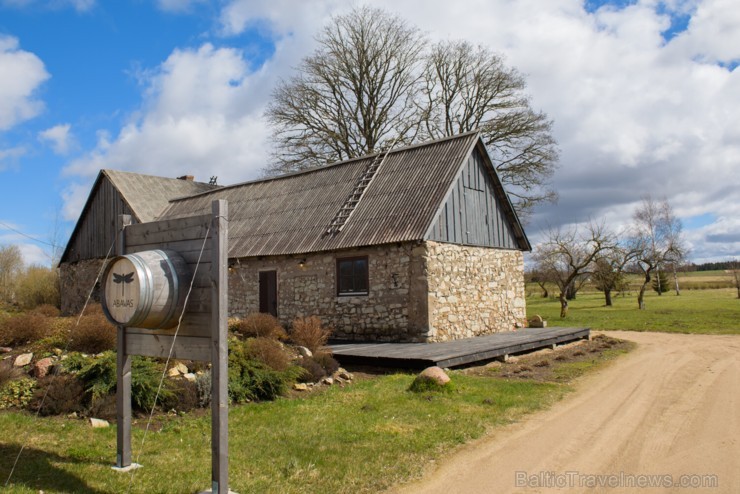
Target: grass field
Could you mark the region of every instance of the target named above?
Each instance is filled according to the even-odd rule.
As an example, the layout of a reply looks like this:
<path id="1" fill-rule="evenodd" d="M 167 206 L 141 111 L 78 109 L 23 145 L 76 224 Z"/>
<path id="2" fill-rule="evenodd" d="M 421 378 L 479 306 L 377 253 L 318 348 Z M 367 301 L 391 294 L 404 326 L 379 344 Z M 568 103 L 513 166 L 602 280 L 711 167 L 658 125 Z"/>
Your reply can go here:
<path id="1" fill-rule="evenodd" d="M 336 387 L 303 399 L 283 399 L 273 402 L 234 407 L 230 415 L 230 487 L 237 492 L 311 493 L 316 492 L 346 493 L 377 492 L 399 481 L 419 475 L 430 459 L 439 457 L 455 446 L 480 436 L 491 427 L 513 421 L 560 398 L 570 387 L 552 383 L 520 382 L 453 373 L 455 392 L 421 396 L 405 391 L 413 379 L 410 375 L 398 374 L 360 381 L 347 388 Z M 15 493 L 61 492 L 88 493 L 127 493 L 131 476 L 110 470 L 115 459 L 116 429 L 92 429 L 82 420 L 55 418 L 36 419 L 23 413 L 0 413 L 0 485 L 4 484 L 21 444 L 27 444 L 10 485 L 4 492 Z M 145 468 L 136 471 L 130 493 L 194 493 L 210 487 L 210 417 L 189 417 L 167 418 L 158 432 L 150 432 L 139 461 Z M 142 430 L 134 428 L 134 459 L 139 453 Z"/>
<path id="2" fill-rule="evenodd" d="M 569 314 L 564 320 L 559 317 L 560 305 L 556 298 L 545 299 L 538 295 L 539 291 L 529 287 L 527 291 L 531 294 L 527 299 L 527 312 L 529 317 L 538 314 L 547 320 L 549 326 L 569 326 L 588 327 L 599 330 L 623 330 L 718 334 L 740 334 L 740 301 L 736 298 L 737 290 L 730 289 L 684 290 L 679 297 L 672 291 L 659 296 L 653 291 L 646 292 L 645 299 L 646 310 L 637 309 L 636 291 L 626 296 L 613 297 L 613 307 L 606 307 L 603 294 L 599 292 L 579 292 L 577 299 L 569 302 Z"/>

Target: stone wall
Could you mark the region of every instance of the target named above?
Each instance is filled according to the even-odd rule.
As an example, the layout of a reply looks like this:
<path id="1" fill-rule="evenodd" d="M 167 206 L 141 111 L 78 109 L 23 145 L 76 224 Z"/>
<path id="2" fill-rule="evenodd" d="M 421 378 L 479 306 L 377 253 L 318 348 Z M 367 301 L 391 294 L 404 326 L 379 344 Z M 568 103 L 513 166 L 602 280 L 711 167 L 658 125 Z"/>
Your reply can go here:
<path id="1" fill-rule="evenodd" d="M 409 244 L 395 244 L 344 251 L 293 256 L 279 256 L 260 259 L 249 258 L 233 261 L 229 276 L 229 315 L 240 317 L 259 310 L 259 271 L 277 270 L 278 296 L 278 319 L 287 326 L 297 317 L 316 315 L 322 319 L 323 323 L 334 328 L 333 336 L 339 339 L 385 341 L 426 341 L 428 311 L 426 307 L 425 247 Z M 369 294 L 364 296 L 336 296 L 336 258 L 368 255 L 369 269 Z"/>
<path id="2" fill-rule="evenodd" d="M 507 250 L 431 242 L 426 243 L 427 268 L 429 289 L 428 302 L 430 334 L 430 341 L 445 341 L 510 330 L 524 326 L 526 315 L 522 252 L 515 250 Z"/>
<path id="3" fill-rule="evenodd" d="M 93 259 L 91 260 L 85 260 L 73 263 L 64 263 L 60 265 L 61 311 L 63 315 L 72 315 L 77 314 L 81 311 L 94 284 L 103 263 L 103 259 Z M 90 301 L 100 303 L 100 289 L 99 284 L 95 287 Z"/>

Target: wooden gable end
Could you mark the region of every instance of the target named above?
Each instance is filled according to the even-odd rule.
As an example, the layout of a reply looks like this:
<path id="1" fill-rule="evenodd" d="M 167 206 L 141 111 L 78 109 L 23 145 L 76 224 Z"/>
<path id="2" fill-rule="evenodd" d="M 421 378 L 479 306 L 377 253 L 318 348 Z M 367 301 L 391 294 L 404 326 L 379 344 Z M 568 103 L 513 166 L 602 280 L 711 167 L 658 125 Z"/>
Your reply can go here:
<path id="1" fill-rule="evenodd" d="M 122 214 L 131 214 L 133 222 L 138 222 L 138 218 L 125 200 L 122 195 L 105 174 L 101 172 L 84 207 L 60 262 L 76 262 L 89 259 L 105 258 L 115 238 L 117 218 Z"/>
<path id="2" fill-rule="evenodd" d="M 436 241 L 477 246 L 528 250 L 528 244 L 516 236 L 515 230 L 523 233 L 499 180 L 486 157 L 481 153 L 480 146 L 476 146 L 467 158 L 435 220 L 427 233 L 426 239 Z"/>

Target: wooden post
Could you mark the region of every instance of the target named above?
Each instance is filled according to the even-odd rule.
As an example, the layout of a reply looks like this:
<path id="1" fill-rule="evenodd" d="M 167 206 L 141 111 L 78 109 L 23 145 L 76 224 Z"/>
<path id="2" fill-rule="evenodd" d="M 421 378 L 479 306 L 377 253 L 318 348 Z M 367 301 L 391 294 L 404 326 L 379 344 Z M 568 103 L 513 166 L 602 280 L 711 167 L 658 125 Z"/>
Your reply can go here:
<path id="1" fill-rule="evenodd" d="M 213 242 L 212 275 L 212 391 L 212 494 L 228 494 L 228 356 L 227 334 L 228 300 L 227 293 L 228 275 L 228 206 L 226 200 L 217 200 L 212 203 L 213 222 L 212 233 Z"/>
<path id="2" fill-rule="evenodd" d="M 125 327 L 118 325 L 117 330 L 117 391 L 116 395 L 117 411 L 117 450 L 116 469 L 127 469 L 132 465 L 131 444 L 131 356 L 127 354 L 125 342 L 126 334 Z M 125 255 L 125 233 L 124 226 L 131 225 L 131 215 L 119 215 L 117 229 L 119 236 L 115 249 L 116 255 Z"/>

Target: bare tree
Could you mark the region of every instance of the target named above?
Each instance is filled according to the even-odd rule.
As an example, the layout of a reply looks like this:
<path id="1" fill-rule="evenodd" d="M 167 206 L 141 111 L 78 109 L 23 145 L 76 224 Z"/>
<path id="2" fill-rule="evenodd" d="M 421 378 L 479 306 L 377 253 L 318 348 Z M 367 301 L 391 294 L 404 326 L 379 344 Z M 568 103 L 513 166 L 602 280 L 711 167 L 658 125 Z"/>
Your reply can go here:
<path id="1" fill-rule="evenodd" d="M 544 113 L 533 110 L 527 97 L 524 77 L 516 70 L 506 66 L 500 56 L 483 47 L 476 48 L 465 42 L 445 42 L 430 47 L 417 28 L 380 9 L 362 7 L 335 18 L 317 35 L 318 48 L 299 65 L 296 75 L 280 83 L 273 93 L 266 115 L 273 128 L 275 162 L 265 170 L 268 175 L 312 168 L 340 160 L 362 156 L 385 148 L 392 142 L 408 144 L 427 138 L 436 138 L 479 129 L 515 207 L 524 216 L 539 202 L 556 199 L 556 193 L 548 186 L 558 158 L 551 122 Z"/>
<path id="2" fill-rule="evenodd" d="M 20 248 L 16 245 L 9 245 L 0 247 L 0 302 L 5 303 L 10 303 L 14 301 L 15 295 L 15 288 L 17 280 L 23 269 L 23 260 Z"/>
<path id="3" fill-rule="evenodd" d="M 594 269 L 591 277 L 597 289 L 605 294 L 605 306 L 612 306 L 612 299 L 611 295 L 612 291 L 622 291 L 626 283 L 624 274 L 627 265 L 633 262 L 638 254 L 638 251 L 628 245 L 615 246 L 606 251 L 596 260 Z"/>
<path id="4" fill-rule="evenodd" d="M 549 292 L 547 287 L 547 283 L 551 281 L 547 278 L 545 274 L 540 271 L 537 267 L 530 269 L 525 272 L 525 282 L 528 283 L 532 282 L 538 285 L 542 291 L 542 298 L 549 298 Z"/>
<path id="5" fill-rule="evenodd" d="M 313 54 L 303 59 L 297 74 L 276 88 L 266 114 L 275 131 L 273 137 L 276 144 L 276 164 L 266 170 L 270 175 L 317 167 L 333 162 L 372 153 L 400 135 L 400 142 L 411 142 L 419 125 L 419 105 L 416 101 L 420 88 L 422 51 L 426 44 L 418 29 L 382 10 L 365 6 L 342 16 L 334 16 L 317 37 L 318 47 Z"/>
<path id="6" fill-rule="evenodd" d="M 567 317 L 568 301 L 565 295 L 571 285 L 593 273 L 596 259 L 603 253 L 614 248 L 615 244 L 615 236 L 602 224 L 597 224 L 592 222 L 579 231 L 576 226 L 566 231 L 558 230 L 549 232 L 547 240 L 536 248 L 535 259 L 539 270 L 543 273 L 558 286 L 561 309 L 560 318 Z"/>
<path id="7" fill-rule="evenodd" d="M 638 296 L 638 305 L 641 310 L 645 308 L 644 299 L 645 289 L 651 281 L 651 273 L 660 268 L 663 264 L 677 262 L 684 257 L 686 251 L 682 241 L 682 225 L 679 219 L 675 216 L 669 203 L 664 199 L 659 202 L 649 196 L 644 198 L 633 214 L 633 223 L 632 242 L 638 253 L 636 258 L 637 264 L 644 277 Z"/>
<path id="8" fill-rule="evenodd" d="M 525 93 L 526 81 L 516 69 L 506 66 L 501 56 L 482 46 L 475 47 L 466 41 L 448 41 L 436 44 L 428 57 L 424 74 L 426 103 L 424 127 L 425 133 L 434 138 L 456 134 L 477 129 L 481 130 L 488 150 L 493 158 L 500 176 L 519 213 L 525 215 L 530 212 L 534 205 L 547 200 L 554 201 L 558 195 L 547 184 L 554 171 L 559 154 L 552 133 L 552 123 L 544 113 L 533 110 Z"/>

